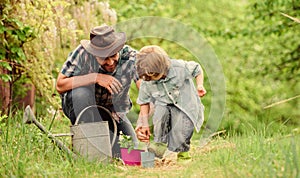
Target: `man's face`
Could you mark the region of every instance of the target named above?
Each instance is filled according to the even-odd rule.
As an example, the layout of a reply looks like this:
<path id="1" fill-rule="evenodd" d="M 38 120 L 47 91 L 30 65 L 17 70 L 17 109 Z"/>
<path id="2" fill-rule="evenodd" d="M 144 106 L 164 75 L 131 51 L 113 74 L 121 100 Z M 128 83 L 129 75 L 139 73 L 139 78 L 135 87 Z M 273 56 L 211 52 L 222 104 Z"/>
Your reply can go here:
<path id="1" fill-rule="evenodd" d="M 119 57 L 119 53 L 117 53 L 113 55 L 106 58 L 105 59 L 100 57 L 96 57 L 97 61 L 101 66 L 102 68 L 108 72 L 114 72 L 114 71 L 116 68 L 118 61 Z"/>

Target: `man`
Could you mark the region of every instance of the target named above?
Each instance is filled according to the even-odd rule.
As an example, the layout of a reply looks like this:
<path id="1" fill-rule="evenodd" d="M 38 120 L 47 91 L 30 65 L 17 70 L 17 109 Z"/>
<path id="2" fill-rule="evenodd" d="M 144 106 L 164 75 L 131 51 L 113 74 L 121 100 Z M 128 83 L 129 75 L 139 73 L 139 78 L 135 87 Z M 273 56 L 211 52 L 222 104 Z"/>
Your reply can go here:
<path id="1" fill-rule="evenodd" d="M 129 95 L 129 91 L 132 79 L 139 88 L 138 76 L 136 71 L 135 64 L 136 51 L 125 44 L 126 40 L 126 36 L 124 32 L 116 33 L 112 27 L 105 25 L 92 28 L 90 34 L 90 40 L 81 40 L 80 44 L 75 50 L 70 53 L 59 74 L 57 80 L 56 89 L 61 94 L 62 102 L 62 108 L 65 114 L 70 120 L 73 125 L 81 111 L 87 107 L 93 105 L 103 106 L 111 112 L 117 124 L 117 132 L 122 131 L 124 134 L 132 136 L 136 144 L 138 142 L 132 125 L 126 116 L 132 105 Z M 102 120 L 99 111 L 95 107 L 86 112 L 84 116 L 80 118 L 79 122 L 93 122 Z M 112 148 L 113 156 L 119 157 L 119 146 L 116 141 Z M 109 121 L 110 125 L 113 123 Z"/>

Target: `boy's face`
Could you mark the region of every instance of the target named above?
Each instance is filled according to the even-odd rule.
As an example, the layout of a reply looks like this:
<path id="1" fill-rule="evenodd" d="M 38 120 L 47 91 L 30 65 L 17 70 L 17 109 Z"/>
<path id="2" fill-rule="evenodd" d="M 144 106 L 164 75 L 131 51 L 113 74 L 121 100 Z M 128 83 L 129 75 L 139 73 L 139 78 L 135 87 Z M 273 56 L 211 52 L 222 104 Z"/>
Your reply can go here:
<path id="1" fill-rule="evenodd" d="M 149 75 L 146 74 L 141 77 L 143 80 L 148 81 L 156 81 L 160 79 L 164 76 L 164 74 L 154 73 Z"/>

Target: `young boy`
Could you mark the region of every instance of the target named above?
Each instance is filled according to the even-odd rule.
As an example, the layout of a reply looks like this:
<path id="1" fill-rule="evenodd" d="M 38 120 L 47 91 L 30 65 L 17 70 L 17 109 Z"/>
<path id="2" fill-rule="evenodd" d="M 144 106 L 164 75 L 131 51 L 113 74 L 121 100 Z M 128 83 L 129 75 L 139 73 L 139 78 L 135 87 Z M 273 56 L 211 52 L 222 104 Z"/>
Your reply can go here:
<path id="1" fill-rule="evenodd" d="M 160 46 L 151 45 L 142 48 L 137 55 L 137 68 L 138 74 L 143 81 L 141 83 L 137 102 L 140 106 L 140 111 L 136 129 L 137 136 L 140 141 L 149 142 L 150 134 L 148 119 L 150 116 L 150 103 L 154 103 L 153 125 L 154 127 L 154 140 L 155 144 L 150 144 L 149 151 L 154 152 L 157 157 L 162 157 L 162 149 L 157 149 L 162 146 L 160 145 L 167 144 L 168 151 L 177 152 L 177 160 L 189 160 L 191 157 L 188 152 L 190 148 L 190 141 L 193 134 L 194 127 L 198 133 L 199 131 L 204 119 L 204 107 L 201 102 L 199 96 L 201 97 L 205 95 L 206 91 L 203 85 L 203 80 L 204 80 L 202 68 L 199 64 L 193 61 L 187 61 L 172 59 L 170 59 L 165 51 Z M 194 77 L 196 82 L 196 88 L 193 81 Z"/>

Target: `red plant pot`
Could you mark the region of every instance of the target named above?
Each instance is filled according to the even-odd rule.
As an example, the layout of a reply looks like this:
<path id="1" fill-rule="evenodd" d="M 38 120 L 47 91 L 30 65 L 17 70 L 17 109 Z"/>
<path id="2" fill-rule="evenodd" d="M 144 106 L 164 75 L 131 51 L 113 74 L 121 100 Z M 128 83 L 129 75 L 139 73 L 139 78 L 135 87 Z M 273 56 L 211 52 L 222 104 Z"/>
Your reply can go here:
<path id="1" fill-rule="evenodd" d="M 128 149 L 126 148 L 121 148 L 121 158 L 125 164 L 125 165 L 134 166 L 140 166 L 141 164 L 141 152 L 144 152 L 144 150 L 139 150 L 135 149 L 131 150 L 128 154 Z"/>

